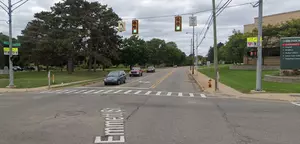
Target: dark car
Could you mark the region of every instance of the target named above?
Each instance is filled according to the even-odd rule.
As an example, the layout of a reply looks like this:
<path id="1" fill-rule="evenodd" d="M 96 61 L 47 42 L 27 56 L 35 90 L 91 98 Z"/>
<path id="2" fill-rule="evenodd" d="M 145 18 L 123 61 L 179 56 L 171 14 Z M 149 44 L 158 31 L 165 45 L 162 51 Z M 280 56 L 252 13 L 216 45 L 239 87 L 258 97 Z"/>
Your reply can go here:
<path id="1" fill-rule="evenodd" d="M 149 66 L 147 69 L 147 71 L 148 73 L 153 72 L 155 72 L 155 68 L 153 66 Z"/>
<path id="2" fill-rule="evenodd" d="M 131 71 L 130 72 L 129 76 L 131 77 L 132 76 L 142 76 L 143 74 L 143 70 L 139 67 L 133 67 Z"/>
<path id="3" fill-rule="evenodd" d="M 126 73 L 123 71 L 113 71 L 109 73 L 104 80 L 104 85 L 112 84 L 116 84 L 119 85 L 123 83 L 126 83 Z"/>

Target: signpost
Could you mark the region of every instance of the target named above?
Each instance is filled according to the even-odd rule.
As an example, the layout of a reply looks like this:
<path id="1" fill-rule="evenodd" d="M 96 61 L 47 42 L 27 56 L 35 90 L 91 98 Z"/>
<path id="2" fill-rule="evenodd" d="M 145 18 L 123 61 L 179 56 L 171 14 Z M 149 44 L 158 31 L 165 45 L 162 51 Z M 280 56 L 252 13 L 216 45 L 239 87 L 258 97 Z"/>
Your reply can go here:
<path id="1" fill-rule="evenodd" d="M 258 47 L 257 43 L 258 39 L 257 37 L 248 37 L 247 40 L 247 47 Z M 261 37 L 261 41 L 262 43 L 262 39 Z"/>
<path id="2" fill-rule="evenodd" d="M 189 26 L 197 26 L 197 17 L 196 16 L 193 16 L 189 17 Z"/>
<path id="3" fill-rule="evenodd" d="M 9 47 L 5 47 L 3 48 L 4 54 L 5 55 L 9 55 L 10 50 Z M 12 48 L 12 55 L 18 55 L 18 48 Z"/>
<path id="4" fill-rule="evenodd" d="M 281 69 L 300 69 L 300 37 L 285 37 L 280 39 L 280 65 Z"/>
<path id="5" fill-rule="evenodd" d="M 118 31 L 121 32 L 126 31 L 126 26 L 124 21 L 119 21 L 118 24 Z"/>

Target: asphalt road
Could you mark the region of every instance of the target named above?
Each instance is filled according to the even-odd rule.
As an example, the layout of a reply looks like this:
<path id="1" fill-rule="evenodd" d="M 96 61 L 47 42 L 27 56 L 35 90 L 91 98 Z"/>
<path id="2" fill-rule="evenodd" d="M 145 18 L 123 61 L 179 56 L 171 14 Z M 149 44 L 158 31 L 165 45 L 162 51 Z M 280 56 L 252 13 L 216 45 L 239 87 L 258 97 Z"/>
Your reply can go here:
<path id="1" fill-rule="evenodd" d="M 208 95 L 202 92 L 191 78 L 186 73 L 188 68 L 177 68 L 160 69 L 156 73 L 150 74 L 146 74 L 142 77 L 137 77 L 131 78 L 126 85 L 102 87 L 101 84 L 88 87 L 68 88 L 59 90 L 31 93 L 13 93 L 0 95 L 0 144 L 82 144 L 105 143 L 109 142 L 113 143 L 140 144 L 298 144 L 300 141 L 299 132 L 300 134 L 300 107 L 287 102 L 263 101 L 236 99 L 225 98 Z"/>

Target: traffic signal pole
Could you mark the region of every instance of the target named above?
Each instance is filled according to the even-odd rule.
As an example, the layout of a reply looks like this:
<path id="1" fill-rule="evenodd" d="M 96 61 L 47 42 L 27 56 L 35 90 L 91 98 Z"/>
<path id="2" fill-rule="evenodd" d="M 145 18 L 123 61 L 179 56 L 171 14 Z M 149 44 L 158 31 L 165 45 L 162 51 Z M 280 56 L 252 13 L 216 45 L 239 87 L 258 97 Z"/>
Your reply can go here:
<path id="1" fill-rule="evenodd" d="M 217 42 L 217 36 L 216 21 L 216 13 L 215 0 L 212 0 L 213 12 L 213 26 L 214 42 L 214 62 L 215 78 L 215 91 L 218 91 L 219 90 L 218 85 L 218 73 L 219 75 L 218 68 L 218 57 L 217 53 L 218 55 Z"/>
<path id="2" fill-rule="evenodd" d="M 263 11 L 263 0 L 259 0 L 259 4 L 258 21 L 258 30 L 257 47 L 258 45 L 257 52 L 257 66 L 256 83 L 256 91 L 262 91 L 262 79 L 261 81 L 262 77 L 262 44 L 261 40 L 262 34 L 262 27 Z"/>

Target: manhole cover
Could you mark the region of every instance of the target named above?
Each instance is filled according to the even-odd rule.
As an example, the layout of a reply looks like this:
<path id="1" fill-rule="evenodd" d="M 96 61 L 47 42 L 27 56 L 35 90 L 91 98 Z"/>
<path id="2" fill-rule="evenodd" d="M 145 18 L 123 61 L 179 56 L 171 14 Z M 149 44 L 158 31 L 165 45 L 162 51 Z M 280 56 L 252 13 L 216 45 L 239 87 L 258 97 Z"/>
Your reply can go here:
<path id="1" fill-rule="evenodd" d="M 65 111 L 57 114 L 56 115 L 55 117 L 64 116 L 74 116 L 83 115 L 87 113 L 83 111 Z"/>

